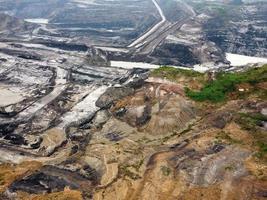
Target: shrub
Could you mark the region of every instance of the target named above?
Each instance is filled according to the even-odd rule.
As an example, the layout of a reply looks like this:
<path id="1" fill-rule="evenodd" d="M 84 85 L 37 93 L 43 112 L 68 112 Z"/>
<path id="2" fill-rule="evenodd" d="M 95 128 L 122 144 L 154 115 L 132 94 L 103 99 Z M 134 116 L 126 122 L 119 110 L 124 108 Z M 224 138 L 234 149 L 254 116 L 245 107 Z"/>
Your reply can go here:
<path id="1" fill-rule="evenodd" d="M 164 78 L 165 77 L 170 80 L 174 80 L 180 76 L 195 77 L 201 76 L 204 75 L 200 73 L 192 70 L 182 69 L 171 67 L 166 66 L 162 66 L 162 67 L 156 69 L 152 71 L 152 75 L 158 77 Z"/>
<path id="2" fill-rule="evenodd" d="M 251 69 L 245 72 L 233 73 L 220 73 L 217 75 L 217 79 L 212 82 L 208 83 L 205 84 L 203 88 L 199 91 L 193 91 L 187 88 L 186 91 L 187 96 L 197 101 L 210 101 L 215 103 L 224 101 L 226 98 L 227 94 L 236 90 L 236 85 L 242 83 L 248 83 L 252 85 L 254 85 L 260 82 L 267 81 L 267 65 L 265 65 L 260 68 L 257 68 Z"/>

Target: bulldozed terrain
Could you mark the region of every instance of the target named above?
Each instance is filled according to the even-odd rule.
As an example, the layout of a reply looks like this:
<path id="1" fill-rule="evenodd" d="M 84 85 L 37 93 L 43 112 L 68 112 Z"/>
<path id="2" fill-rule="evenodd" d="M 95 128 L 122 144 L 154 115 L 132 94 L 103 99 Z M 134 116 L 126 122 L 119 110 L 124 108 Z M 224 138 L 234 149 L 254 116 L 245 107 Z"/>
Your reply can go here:
<path id="1" fill-rule="evenodd" d="M 217 0 L 65 0 L 0 0 L 0 200 L 219 200 L 262 200 L 267 198 L 267 42 L 266 40 L 267 1 L 233 0 L 225 1 Z"/>
<path id="2" fill-rule="evenodd" d="M 63 121 L 69 119 L 69 111 L 41 133 L 28 131 L 19 141 L 17 133 L 25 125 L 21 124 L 15 127 L 1 125 L 2 138 L 1 143 L 0 187 L 1 191 L 1 199 L 101 199 L 148 199 L 176 199 L 195 200 L 240 199 L 255 200 L 266 199 L 267 178 L 266 127 L 267 120 L 266 87 L 266 65 L 242 72 L 211 75 L 168 67 L 164 67 L 154 70 L 142 79 L 120 86 L 107 87 L 96 99 L 95 104 L 97 108 L 90 118 L 84 119 L 78 122 L 68 124 Z M 223 98 L 209 98 L 216 93 L 211 89 L 217 85 L 222 86 Z M 29 146 L 30 142 L 29 138 L 38 142 Z M 209 88 L 211 94 L 206 98 L 205 94 Z M 56 105 L 58 100 L 56 98 L 51 105 Z M 47 115 L 54 115 L 49 110 Z M 32 125 L 36 124 L 33 119 Z"/>

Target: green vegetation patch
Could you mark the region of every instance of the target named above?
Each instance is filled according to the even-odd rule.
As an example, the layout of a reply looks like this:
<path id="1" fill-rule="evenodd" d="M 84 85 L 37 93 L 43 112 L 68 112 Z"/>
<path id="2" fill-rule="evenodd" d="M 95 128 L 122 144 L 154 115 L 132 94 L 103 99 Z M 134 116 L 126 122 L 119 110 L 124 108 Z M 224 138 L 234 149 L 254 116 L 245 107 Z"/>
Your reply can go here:
<path id="1" fill-rule="evenodd" d="M 267 117 L 260 113 L 239 113 L 239 117 L 237 123 L 239 123 L 243 129 L 247 130 L 248 131 L 254 131 L 257 127 L 261 125 L 263 121 L 267 121 Z"/>
<path id="2" fill-rule="evenodd" d="M 242 141 L 238 140 L 237 140 L 233 138 L 227 133 L 223 131 L 217 135 L 216 138 L 218 140 L 217 143 L 221 143 L 222 140 L 227 141 L 227 143 L 232 144 L 242 144 Z"/>
<path id="3" fill-rule="evenodd" d="M 234 164 L 228 164 L 230 165 L 226 165 L 225 168 L 226 171 L 232 171 L 236 169 L 234 168 L 236 168 Z"/>
<path id="4" fill-rule="evenodd" d="M 266 122 L 267 121 L 267 117 L 263 115 L 260 113 L 239 113 L 235 121 L 237 123 L 241 126 L 241 128 L 247 131 L 252 135 L 254 140 L 253 144 L 257 149 L 255 156 L 260 160 L 267 163 L 267 135 L 265 130 L 260 127 L 262 124 L 262 122 Z"/>
<path id="5" fill-rule="evenodd" d="M 169 176 L 171 173 L 171 169 L 169 167 L 165 166 L 161 166 L 161 170 L 163 175 L 165 176 Z"/>
<path id="6" fill-rule="evenodd" d="M 262 141 L 258 141 L 257 144 L 257 145 L 259 149 L 257 153 L 256 152 L 256 157 L 260 158 L 258 159 L 264 159 L 262 160 L 267 161 L 266 154 L 267 156 L 267 143 Z"/>
<path id="7" fill-rule="evenodd" d="M 0 185 L 4 185 L 5 184 L 5 180 L 3 175 L 1 173 L 0 176 Z"/>
<path id="8" fill-rule="evenodd" d="M 180 77 L 182 76 L 191 77 L 198 77 L 203 76 L 203 74 L 192 70 L 181 69 L 172 67 L 165 66 L 161 66 L 163 67 L 158 68 L 154 70 L 153 70 L 151 75 L 157 77 L 166 78 L 170 80 L 175 80 Z"/>
<path id="9" fill-rule="evenodd" d="M 196 101 L 209 101 L 215 103 L 221 102 L 225 101 L 228 94 L 232 92 L 236 91 L 236 86 L 239 84 L 243 83 L 247 83 L 253 86 L 254 85 L 261 82 L 267 81 L 267 65 L 265 65 L 259 68 L 254 68 L 249 70 L 245 72 L 233 73 L 225 73 L 223 72 L 218 74 L 216 80 L 213 81 L 205 84 L 203 88 L 199 91 L 193 91 L 188 88 L 186 88 L 186 92 L 187 96 Z"/>
<path id="10" fill-rule="evenodd" d="M 124 166 L 120 166 L 119 170 L 122 175 L 130 178 L 133 180 L 136 180 L 141 179 L 141 176 L 138 174 L 134 172 L 130 169 L 130 166 L 126 165 Z"/>

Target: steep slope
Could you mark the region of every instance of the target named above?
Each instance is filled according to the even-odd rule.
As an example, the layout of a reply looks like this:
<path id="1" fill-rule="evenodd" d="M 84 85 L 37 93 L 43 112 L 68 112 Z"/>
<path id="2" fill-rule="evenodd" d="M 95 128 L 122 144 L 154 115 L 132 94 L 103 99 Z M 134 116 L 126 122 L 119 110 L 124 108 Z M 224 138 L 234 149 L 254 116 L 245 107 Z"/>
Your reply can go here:
<path id="1" fill-rule="evenodd" d="M 30 33 L 36 26 L 36 25 L 24 22 L 24 21 L 15 17 L 10 16 L 5 14 L 0 13 L 0 34 L 3 34 L 8 35 L 8 34 L 12 35 L 17 34 L 21 34 Z"/>
<path id="2" fill-rule="evenodd" d="M 42 138 L 30 148 L 15 142 L 20 138 L 13 131 L 19 131 L 19 126 L 13 130 L 8 127 L 1 126 L 0 133 L 6 133 L 4 139 L 15 143 L 1 143 L 1 161 L 5 163 L 0 165 L 0 184 L 3 198 L 8 199 L 15 195 L 20 199 L 47 199 L 51 198 L 88 199 L 127 199 L 137 200 L 164 199 L 216 200 L 253 199 L 262 200 L 266 198 L 266 157 L 266 106 L 266 66 L 242 72 L 215 76 L 212 81 L 210 74 L 203 74 L 196 72 L 165 67 L 153 71 L 149 78 L 139 71 L 139 78 L 135 77 L 122 81 L 120 86 L 116 85 L 103 90 L 101 94 L 95 95 L 95 90 L 81 100 L 64 115 L 73 120 L 66 129 L 59 130 L 62 124 L 59 118 L 47 130 L 40 133 L 36 132 L 30 136 Z M 195 101 L 188 97 L 188 89 L 201 92 L 205 92 L 206 88 L 213 81 L 215 86 L 222 83 L 221 87 L 225 87 L 226 82 L 232 82 L 231 76 L 243 77 L 240 82 L 234 82 L 233 90 L 225 92 L 226 97 L 217 103 L 208 98 L 204 102 L 197 99 Z M 48 152 L 58 140 L 60 144 L 52 151 Z M 29 142 L 31 138 L 27 135 L 25 142 Z M 131 72 L 137 76 L 139 70 Z M 87 102 L 91 109 L 84 107 Z M 7 164 L 8 159 L 15 164 Z M 93 104 L 99 108 L 94 110 Z M 246 75 L 251 79 L 244 79 Z M 88 110 L 88 117 L 84 116 Z M 44 150 L 49 153 L 44 155 Z M 214 91 L 211 95 L 217 95 Z"/>

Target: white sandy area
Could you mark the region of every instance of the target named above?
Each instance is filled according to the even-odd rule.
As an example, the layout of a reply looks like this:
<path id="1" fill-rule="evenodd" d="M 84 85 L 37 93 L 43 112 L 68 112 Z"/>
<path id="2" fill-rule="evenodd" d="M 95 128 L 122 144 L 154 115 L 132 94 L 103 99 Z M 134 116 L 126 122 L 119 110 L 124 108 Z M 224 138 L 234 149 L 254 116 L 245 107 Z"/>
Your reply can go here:
<path id="1" fill-rule="evenodd" d="M 24 19 L 24 21 L 32 23 L 41 24 L 48 24 L 49 23 L 49 19 L 41 18 L 31 18 L 29 19 Z"/>
<path id="2" fill-rule="evenodd" d="M 267 63 L 267 58 L 256 57 L 240 55 L 238 54 L 226 53 L 226 59 L 230 62 L 232 66 L 244 66 L 248 64 Z"/>

